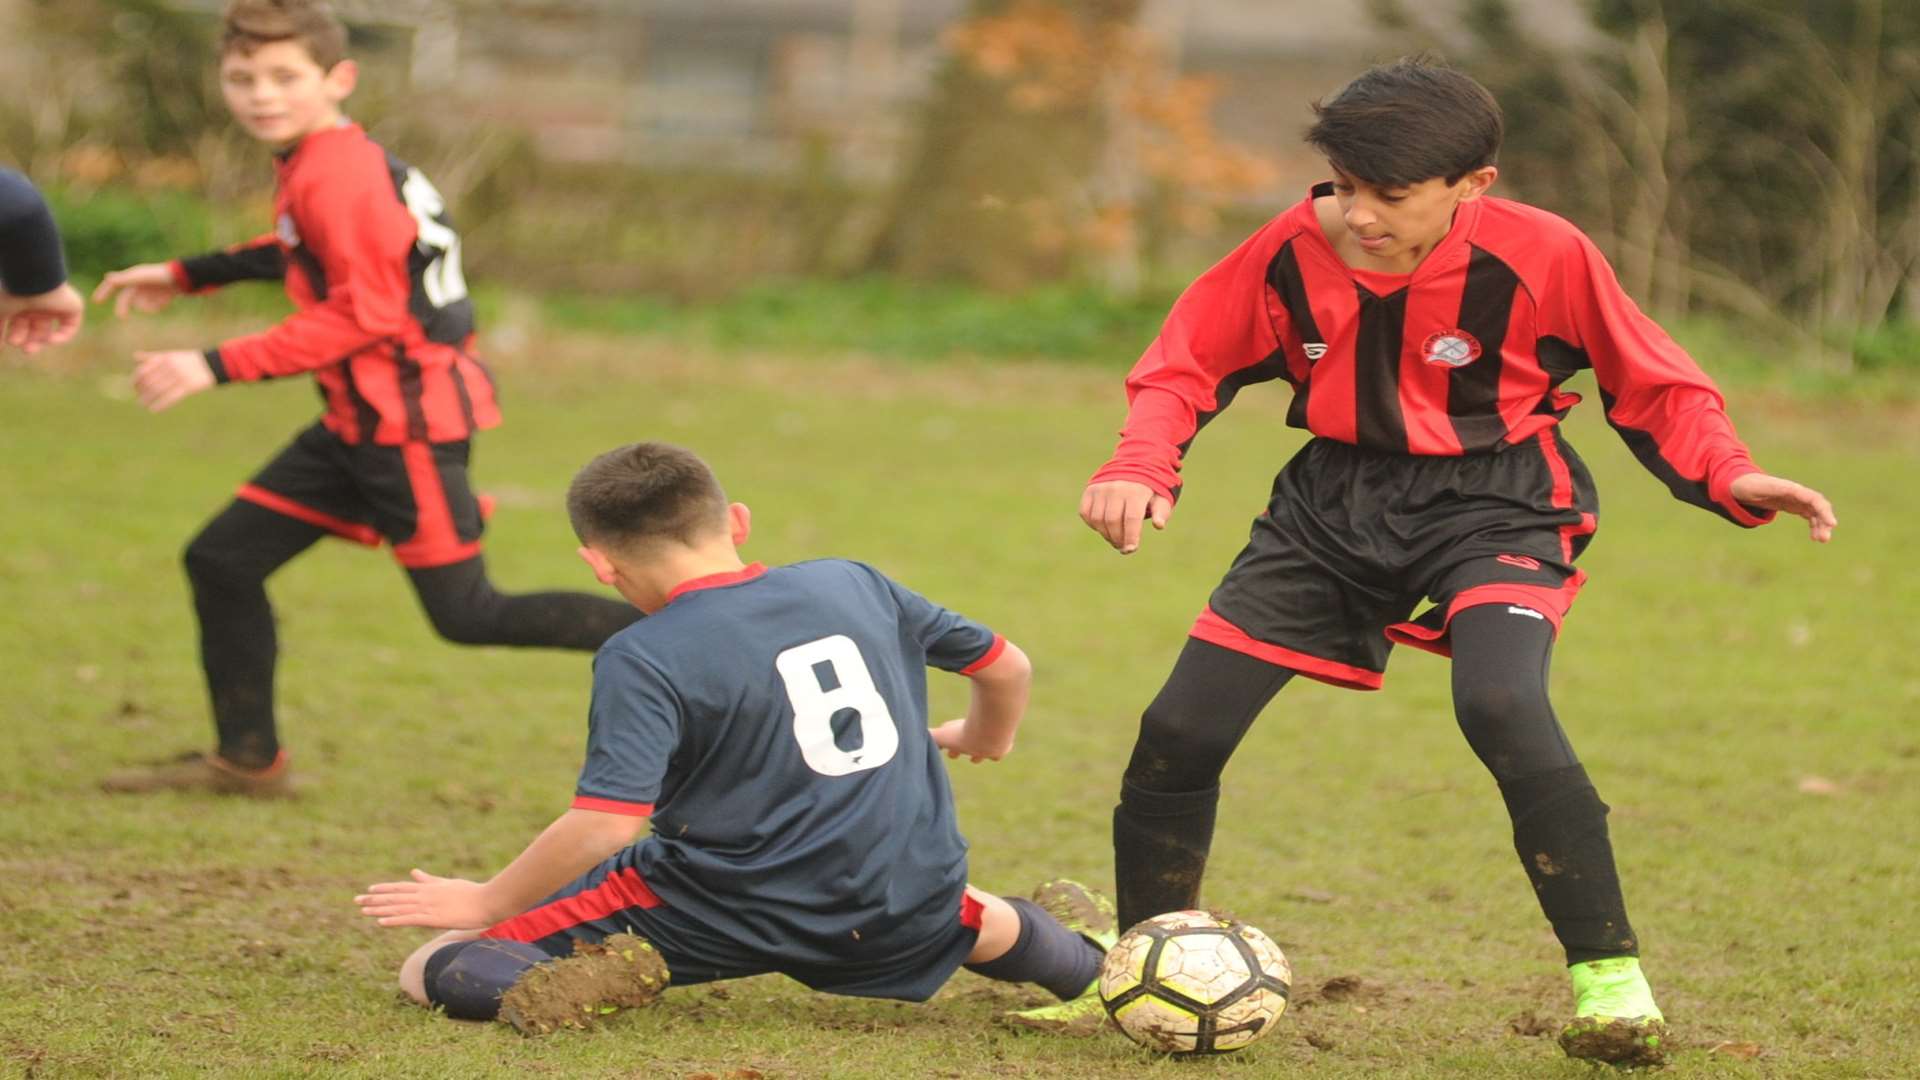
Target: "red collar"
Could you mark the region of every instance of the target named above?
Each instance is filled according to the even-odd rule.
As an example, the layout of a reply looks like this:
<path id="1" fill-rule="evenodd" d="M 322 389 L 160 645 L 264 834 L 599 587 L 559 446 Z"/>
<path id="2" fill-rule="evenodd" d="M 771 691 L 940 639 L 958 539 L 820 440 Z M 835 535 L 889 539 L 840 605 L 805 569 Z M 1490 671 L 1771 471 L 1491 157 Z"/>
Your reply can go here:
<path id="1" fill-rule="evenodd" d="M 674 587 L 666 596 L 666 603 L 670 604 L 684 594 L 695 591 L 732 585 L 756 578 L 764 574 L 768 568 L 762 563 L 756 562 L 737 570 L 708 575 L 687 580 Z"/>

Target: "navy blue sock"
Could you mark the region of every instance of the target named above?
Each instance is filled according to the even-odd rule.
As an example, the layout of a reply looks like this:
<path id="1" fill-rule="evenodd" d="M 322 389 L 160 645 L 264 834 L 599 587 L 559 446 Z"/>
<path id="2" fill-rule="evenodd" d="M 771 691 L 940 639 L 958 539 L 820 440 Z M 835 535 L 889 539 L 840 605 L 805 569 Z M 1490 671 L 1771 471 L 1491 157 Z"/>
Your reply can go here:
<path id="1" fill-rule="evenodd" d="M 983 976 L 1001 981 L 1037 983 L 1063 1001 L 1076 998 L 1085 992 L 1097 974 L 1104 955 L 1103 951 L 1087 938 L 1067 928 L 1032 901 L 1017 897 L 1005 897 L 1020 916 L 1021 926 L 1015 942 L 1002 956 L 986 962 L 966 965 L 967 969 Z"/>
<path id="2" fill-rule="evenodd" d="M 497 1018 L 501 996 L 529 968 L 554 958 L 529 943 L 491 939 L 475 939 L 452 943 L 434 952 L 427 960 L 424 971 L 424 985 L 429 1002 L 444 1008 L 447 1015 L 458 1019 L 491 1020 Z"/>

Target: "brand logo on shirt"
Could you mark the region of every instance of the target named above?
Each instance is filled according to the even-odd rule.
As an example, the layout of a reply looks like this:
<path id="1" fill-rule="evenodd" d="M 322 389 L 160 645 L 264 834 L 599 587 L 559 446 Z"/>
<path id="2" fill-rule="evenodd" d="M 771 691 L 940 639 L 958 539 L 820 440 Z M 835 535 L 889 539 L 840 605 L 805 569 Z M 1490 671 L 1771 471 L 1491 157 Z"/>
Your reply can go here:
<path id="1" fill-rule="evenodd" d="M 1309 342 L 1303 344 L 1303 350 L 1307 358 L 1311 361 L 1316 361 L 1324 357 L 1328 350 L 1328 346 L 1324 343 L 1316 342 Z"/>
<path id="2" fill-rule="evenodd" d="M 289 248 L 300 246 L 300 236 L 291 215 L 283 213 L 278 218 L 276 224 L 276 237 Z"/>
<path id="3" fill-rule="evenodd" d="M 1533 571 L 1541 570 L 1541 563 L 1535 558 L 1523 555 L 1502 554 L 1495 557 L 1497 561 L 1509 565 Z"/>
<path id="4" fill-rule="evenodd" d="M 1450 329 L 1432 335 L 1423 342 L 1422 349 L 1423 358 L 1426 363 L 1457 368 L 1467 365 L 1482 355 L 1482 344 L 1466 331 L 1459 329 Z"/>

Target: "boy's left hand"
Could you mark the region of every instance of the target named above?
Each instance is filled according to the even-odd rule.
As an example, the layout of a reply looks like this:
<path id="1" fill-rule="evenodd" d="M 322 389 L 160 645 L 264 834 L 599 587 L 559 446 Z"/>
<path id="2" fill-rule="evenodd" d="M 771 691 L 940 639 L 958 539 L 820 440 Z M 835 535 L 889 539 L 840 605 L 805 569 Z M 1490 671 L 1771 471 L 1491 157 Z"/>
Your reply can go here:
<path id="1" fill-rule="evenodd" d="M 369 886 L 367 892 L 354 898 L 362 914 L 376 920 L 380 926 L 413 926 L 453 930 L 486 928 L 496 922 L 486 904 L 483 884 L 463 879 L 437 877 L 417 868 L 410 871 L 410 881 L 378 883 Z"/>
<path id="2" fill-rule="evenodd" d="M 215 379 L 204 355 L 196 350 L 170 350 L 157 352 L 137 352 L 133 355 L 138 362 L 134 375 L 134 386 L 139 402 L 151 412 L 163 411 L 187 397 L 207 389 L 215 384 Z"/>
<path id="3" fill-rule="evenodd" d="M 990 746 L 981 744 L 970 732 L 965 717 L 946 722 L 931 729 L 930 734 L 936 746 L 945 751 L 950 758 L 956 759 L 965 755 L 975 764 L 985 760 L 998 761 L 1011 751 L 1013 743 L 1009 739 L 1005 745 Z"/>
<path id="4" fill-rule="evenodd" d="M 1822 544 L 1830 540 L 1837 521 L 1832 505 L 1823 494 L 1804 485 L 1783 478 L 1756 472 L 1744 475 L 1733 481 L 1730 490 L 1733 498 L 1744 504 L 1796 515 L 1809 521 L 1811 539 Z"/>

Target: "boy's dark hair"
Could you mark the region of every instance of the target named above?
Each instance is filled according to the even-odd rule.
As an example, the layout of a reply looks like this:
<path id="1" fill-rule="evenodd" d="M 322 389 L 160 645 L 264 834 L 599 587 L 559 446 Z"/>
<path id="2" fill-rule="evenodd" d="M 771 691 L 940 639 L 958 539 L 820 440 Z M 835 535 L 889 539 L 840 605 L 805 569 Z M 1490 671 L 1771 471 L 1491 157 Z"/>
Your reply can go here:
<path id="1" fill-rule="evenodd" d="M 347 56 L 347 29 L 325 0 L 230 0 L 224 12 L 220 55 L 224 57 L 235 51 L 249 56 L 264 44 L 292 40 L 301 44 L 320 68 L 330 70 Z"/>
<path id="2" fill-rule="evenodd" d="M 630 548 L 663 539 L 693 544 L 726 527 L 728 501 L 712 470 L 693 452 L 665 443 L 645 442 L 627 445 L 599 455 L 576 473 L 567 495 L 567 509 L 575 533 L 583 543 Z"/>
<path id="3" fill-rule="evenodd" d="M 1430 56 L 1420 55 L 1372 67 L 1327 100 L 1312 103 L 1317 120 L 1306 133 L 1306 141 L 1320 151 L 1334 167 L 1352 178 L 1383 188 L 1403 187 L 1438 177 L 1452 185 L 1471 171 L 1495 163 L 1503 136 L 1502 110 L 1489 91 L 1471 77 Z"/>

